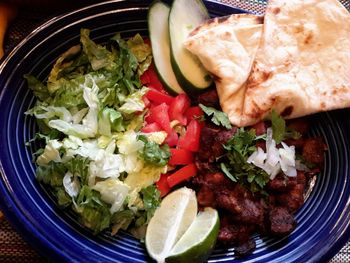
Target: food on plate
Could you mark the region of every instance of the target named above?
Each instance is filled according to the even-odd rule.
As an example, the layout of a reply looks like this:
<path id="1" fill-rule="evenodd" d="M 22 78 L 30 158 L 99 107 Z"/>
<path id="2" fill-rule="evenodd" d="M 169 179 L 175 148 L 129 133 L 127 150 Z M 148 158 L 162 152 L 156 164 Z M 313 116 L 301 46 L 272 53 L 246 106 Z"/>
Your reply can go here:
<path id="1" fill-rule="evenodd" d="M 182 188 L 171 193 L 164 198 L 159 209 L 157 209 L 147 229 L 145 242 L 147 250 L 151 257 L 159 262 L 164 262 L 165 258 L 170 254 L 171 250 L 184 234 L 191 225 L 195 219 L 197 214 L 197 202 L 195 193 L 192 189 L 186 188 Z"/>
<path id="2" fill-rule="evenodd" d="M 150 5 L 148 13 L 148 23 L 150 39 L 152 44 L 152 52 L 154 60 L 154 64 L 157 71 L 158 75 L 164 86 L 171 94 L 178 94 L 184 92 L 178 83 L 176 77 L 172 68 L 170 57 L 170 47 L 169 26 L 168 17 L 169 19 L 170 8 L 168 5 L 160 1 L 155 1 Z"/>
<path id="3" fill-rule="evenodd" d="M 293 213 L 303 205 L 305 193 L 311 180 L 322 171 L 326 146 L 321 138 L 308 136 L 310 123 L 305 119 L 284 120 L 272 104 L 268 114 L 268 120 L 243 127 L 233 119 L 232 114 L 223 112 L 229 103 L 235 102 L 237 108 L 244 107 L 248 94 L 244 87 L 251 89 L 251 65 L 255 69 L 259 57 L 269 20 L 263 26 L 261 17 L 243 14 L 209 20 L 193 31 L 185 44 L 196 51 L 200 45 L 207 45 L 198 56 L 213 75 L 217 86 L 212 88 L 199 61 L 184 48 L 184 39 L 192 28 L 206 19 L 208 14 L 202 2 L 175 0 L 170 8 L 157 0 L 150 6 L 148 18 L 150 33 L 150 41 L 137 34 L 126 40 L 117 34 L 103 45 L 90 40 L 88 29 L 81 29 L 80 44 L 69 49 L 56 60 L 45 84 L 31 75 L 24 76 L 37 99 L 34 107 L 25 113 L 37 118 L 39 132 L 28 145 L 32 148 L 37 167 L 36 177 L 56 199 L 60 207 L 74 210 L 82 224 L 96 234 L 109 229 L 114 236 L 119 230 L 127 230 L 140 240 L 144 238 L 148 254 L 159 262 L 201 262 L 205 260 L 218 239 L 221 245 L 234 247 L 236 256 L 245 256 L 256 248 L 252 234 L 284 236 L 292 232 L 296 225 Z M 190 17 L 183 12 L 187 2 L 194 15 Z M 189 86 L 182 81 L 183 76 L 195 77 Z M 201 73 L 195 76 L 192 71 L 194 65 Z M 185 31 L 175 33 L 175 24 Z M 205 86 L 195 82 L 205 77 Z M 159 17 L 166 25 L 156 25 Z M 198 87 L 206 91 L 198 95 Z M 170 35 L 170 42 L 162 42 Z M 241 50 L 239 56 L 232 51 Z M 167 16 L 170 22 L 166 27 Z M 210 59 L 215 55 L 216 61 Z"/>
<path id="4" fill-rule="evenodd" d="M 216 242 L 219 229 L 219 221 L 218 212 L 212 208 L 206 208 L 197 214 L 197 202 L 195 192 L 191 189 L 183 187 L 166 196 L 150 221 L 146 233 L 145 242 L 147 250 L 150 256 L 158 262 L 186 262 L 190 259 L 195 262 L 203 262 L 208 256 L 214 247 Z"/>
<path id="5" fill-rule="evenodd" d="M 59 205 L 64 208 L 70 207 L 77 213 L 82 224 L 96 233 L 111 227 L 113 235 L 121 228 L 125 229 L 131 225 L 140 230 L 149 220 L 160 201 L 160 194 L 154 184 L 166 170 L 166 165 L 171 153 L 167 145 L 161 145 L 168 135 L 164 132 L 140 133 L 146 109 L 144 97 L 148 89 L 140 83 L 140 76 L 146 72 L 152 61 L 151 47 L 138 35 L 126 41 L 117 34 L 111 38 L 108 47 L 97 44 L 90 39 L 88 30 L 82 28 L 80 41 L 82 45 L 74 46 L 58 58 L 51 71 L 46 84 L 42 83 L 33 76 L 27 75 L 26 78 L 37 99 L 35 106 L 26 112 L 36 118 L 40 130 L 34 139 L 41 141 L 39 149 L 33 154 L 37 165 L 36 178 L 42 182 L 56 199 Z"/>
<path id="6" fill-rule="evenodd" d="M 192 54 L 183 46 L 183 42 L 186 38 L 189 32 L 206 20 L 209 19 L 209 15 L 204 3 L 200 0 L 174 0 L 172 3 L 169 16 L 169 30 L 170 42 L 171 62 L 174 72 L 179 83 L 184 90 L 190 94 L 199 92 L 210 87 L 212 83 L 212 79 L 207 71 L 200 62 L 197 57 Z"/>
<path id="7" fill-rule="evenodd" d="M 293 213 L 297 211 L 304 203 L 304 195 L 310 183 L 323 168 L 325 145 L 321 138 L 305 138 L 310 125 L 307 120 L 291 120 L 287 123 L 274 112 L 271 117 L 272 122 L 262 122 L 250 127 L 240 128 L 236 127 L 226 128 L 222 125 L 218 126 L 207 122 L 203 128 L 199 152 L 196 156 L 196 164 L 198 168 L 197 176 L 191 178 L 191 186 L 196 190 L 199 207 L 214 207 L 219 211 L 220 219 L 220 229 L 218 241 L 225 246 L 235 247 L 235 255 L 244 256 L 251 253 L 255 248 L 255 241 L 252 235 L 258 233 L 263 236 L 286 236 L 294 230 L 296 223 Z"/>
<path id="8" fill-rule="evenodd" d="M 219 96 L 221 105 L 224 112 L 228 113 L 233 124 L 239 124 L 244 101 L 245 87 L 245 83 L 248 78 L 254 58 L 260 42 L 262 30 L 262 17 L 249 14 L 234 14 L 226 17 L 216 18 L 207 21 L 192 31 L 184 43 L 187 49 L 199 57 L 202 63 L 213 76 Z M 234 111 L 237 114 L 229 114 Z"/>
<path id="9" fill-rule="evenodd" d="M 273 108 L 285 118 L 289 119 L 329 110 L 350 107 L 350 77 L 348 69 L 350 65 L 350 14 L 338 0 L 308 1 L 295 0 L 291 1 L 283 0 L 273 0 L 268 2 L 261 39 L 247 82 L 238 87 L 239 93 L 235 90 L 227 89 L 231 96 L 219 94 L 222 108 L 228 115 L 232 123 L 238 126 L 245 126 L 254 124 L 266 118 Z M 205 60 L 204 66 L 215 75 L 211 66 L 217 62 L 217 57 L 213 56 L 209 57 L 200 52 L 209 49 L 202 43 L 203 48 L 195 53 Z M 237 101 L 237 96 L 244 99 L 243 105 L 239 110 L 234 106 Z M 226 81 L 222 77 L 215 82 L 219 86 Z M 242 62 L 234 57 L 232 63 L 237 64 Z M 190 35 L 189 40 L 195 40 L 194 36 Z M 229 75 L 228 78 L 235 78 L 236 76 Z M 218 47 L 221 42 L 217 41 Z M 237 50 L 238 55 L 242 52 Z"/>
<path id="10" fill-rule="evenodd" d="M 186 263 L 189 259 L 193 262 L 204 262 L 208 257 L 214 248 L 219 230 L 219 219 L 218 212 L 212 208 L 208 207 L 203 210 L 199 212 L 196 218 L 184 234 L 180 239 L 174 246 L 171 251 L 169 256 L 165 260 L 166 262 L 181 263 L 181 262 Z"/>

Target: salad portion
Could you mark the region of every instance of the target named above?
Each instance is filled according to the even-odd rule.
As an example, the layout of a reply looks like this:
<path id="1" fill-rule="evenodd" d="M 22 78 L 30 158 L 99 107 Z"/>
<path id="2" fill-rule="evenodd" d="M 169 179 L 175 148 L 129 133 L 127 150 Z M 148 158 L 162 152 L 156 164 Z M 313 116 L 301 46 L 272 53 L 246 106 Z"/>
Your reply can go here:
<path id="1" fill-rule="evenodd" d="M 116 34 L 106 46 L 96 44 L 89 37 L 89 30 L 81 29 L 81 45 L 72 47 L 57 60 L 51 71 L 46 84 L 29 75 L 25 76 L 37 99 L 35 106 L 26 113 L 34 116 L 37 120 L 40 131 L 33 140 L 40 140 L 42 147 L 34 153 L 37 166 L 36 176 L 38 180 L 48 186 L 62 208 L 71 207 L 79 214 L 81 223 L 96 233 L 111 227 L 113 235 L 121 228 L 126 229 L 132 223 L 136 230 L 148 223 L 160 201 L 160 194 L 154 184 L 167 169 L 167 164 L 170 157 L 170 151 L 167 144 L 162 145 L 164 141 L 169 139 L 165 131 L 157 130 L 139 131 L 143 126 L 148 100 L 143 96 L 150 90 L 142 84 L 140 78 L 147 70 L 152 62 L 151 47 L 138 35 L 126 41 Z"/>

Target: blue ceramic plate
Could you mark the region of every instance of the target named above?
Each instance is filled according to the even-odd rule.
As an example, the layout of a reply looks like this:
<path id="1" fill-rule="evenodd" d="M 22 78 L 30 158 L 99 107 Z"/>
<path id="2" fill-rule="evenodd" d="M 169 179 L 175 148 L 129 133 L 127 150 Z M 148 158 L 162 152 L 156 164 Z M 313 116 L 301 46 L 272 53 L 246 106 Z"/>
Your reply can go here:
<path id="1" fill-rule="evenodd" d="M 33 106 L 34 101 L 33 94 L 28 89 L 22 76 L 29 72 L 44 81 L 55 60 L 63 51 L 79 42 L 79 28 L 88 28 L 92 30 L 92 38 L 101 43 L 118 31 L 125 37 L 133 35 L 137 32 L 147 36 L 147 7 L 151 1 L 120 1 L 102 3 L 87 7 L 49 21 L 36 30 L 16 48 L 0 65 L 0 128 L 1 162 L 0 195 L 2 208 L 8 218 L 28 242 L 53 261 L 88 262 L 141 262 L 150 261 L 146 253 L 144 245 L 125 232 L 113 237 L 108 232 L 94 237 L 90 232 L 79 225 L 73 213 L 60 211 L 51 197 L 35 180 L 35 166 L 32 162 L 32 153 L 35 149 L 26 147 L 25 143 L 34 136 L 37 129 L 33 118 L 23 115 L 25 111 Z M 260 238 L 256 237 L 257 248 L 251 256 L 234 262 L 315 262 L 326 261 L 336 254 L 349 238 L 350 232 L 350 176 L 349 171 L 350 149 L 349 145 L 350 125 L 350 110 L 342 110 L 311 116 L 313 134 L 323 136 L 329 148 L 327 152 L 325 170 L 318 179 L 310 197 L 296 215 L 298 226 L 290 236 L 282 239 Z M 228 6 L 210 1 L 205 2 L 212 16 L 220 16 L 243 11 Z M 231 261 L 234 257 L 233 249 L 225 249 L 217 247 L 210 257 L 209 262 Z"/>

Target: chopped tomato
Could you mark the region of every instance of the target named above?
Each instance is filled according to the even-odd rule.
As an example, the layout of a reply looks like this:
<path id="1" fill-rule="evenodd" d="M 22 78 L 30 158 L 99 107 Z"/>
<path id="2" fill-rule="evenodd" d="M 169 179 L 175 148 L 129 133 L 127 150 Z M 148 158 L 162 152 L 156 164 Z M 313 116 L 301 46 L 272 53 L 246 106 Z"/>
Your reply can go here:
<path id="1" fill-rule="evenodd" d="M 179 148 L 188 150 L 193 152 L 197 152 L 199 150 L 200 138 L 201 127 L 199 122 L 196 120 L 191 120 L 187 127 L 186 132 L 184 136 L 180 137 L 178 144 Z"/>
<path id="2" fill-rule="evenodd" d="M 202 110 L 199 106 L 196 106 L 188 108 L 186 112 L 185 113 L 186 118 L 187 116 L 188 121 L 195 119 L 197 120 L 203 116 L 204 114 Z"/>
<path id="3" fill-rule="evenodd" d="M 151 108 L 150 111 L 150 115 L 151 117 L 154 121 L 155 122 L 160 125 L 160 127 L 170 135 L 172 132 L 173 131 L 170 125 L 170 122 L 168 112 L 169 106 L 165 103 L 163 103 L 161 104 Z"/>
<path id="4" fill-rule="evenodd" d="M 162 84 L 159 79 L 153 63 L 152 63 L 146 71 L 140 76 L 140 80 L 142 84 L 160 91 L 164 91 L 163 85 Z"/>
<path id="5" fill-rule="evenodd" d="M 171 120 L 177 120 L 181 123 L 179 124 L 186 125 L 187 123 L 187 119 L 185 115 L 184 114 L 189 107 L 190 107 L 190 100 L 186 94 L 182 93 L 175 97 L 175 98 L 170 105 L 169 112 L 170 121 Z"/>
<path id="6" fill-rule="evenodd" d="M 153 123 L 154 121 L 154 119 L 152 115 L 148 114 L 145 116 L 145 122 L 149 124 L 149 123 Z"/>
<path id="7" fill-rule="evenodd" d="M 160 196 L 163 197 L 168 193 L 171 189 L 168 184 L 167 180 L 167 176 L 166 174 L 162 174 L 160 178 L 156 183 L 157 188 L 160 192 Z"/>
<path id="8" fill-rule="evenodd" d="M 140 130 L 145 133 L 157 132 L 162 130 L 161 126 L 158 123 L 154 122 L 152 123 L 147 124 Z"/>
<path id="9" fill-rule="evenodd" d="M 171 155 L 169 162 L 170 165 L 184 165 L 188 164 L 193 163 L 193 153 L 187 150 L 183 149 L 170 149 Z"/>
<path id="10" fill-rule="evenodd" d="M 169 186 L 172 187 L 196 175 L 197 173 L 197 168 L 195 164 L 193 163 L 191 164 L 189 164 L 181 168 L 172 174 L 167 177 L 167 181 Z"/>
<path id="11" fill-rule="evenodd" d="M 145 97 L 154 103 L 157 104 L 165 103 L 169 105 L 174 101 L 174 98 L 171 96 L 157 90 L 150 88 L 146 94 L 145 93 Z"/>
<path id="12" fill-rule="evenodd" d="M 148 85 L 150 82 L 151 81 L 150 78 L 148 70 L 146 70 L 140 77 L 141 84 L 144 85 Z"/>
<path id="13" fill-rule="evenodd" d="M 170 147 L 176 146 L 178 143 L 178 135 L 173 129 L 169 135 L 168 133 L 168 136 L 165 141 Z"/>

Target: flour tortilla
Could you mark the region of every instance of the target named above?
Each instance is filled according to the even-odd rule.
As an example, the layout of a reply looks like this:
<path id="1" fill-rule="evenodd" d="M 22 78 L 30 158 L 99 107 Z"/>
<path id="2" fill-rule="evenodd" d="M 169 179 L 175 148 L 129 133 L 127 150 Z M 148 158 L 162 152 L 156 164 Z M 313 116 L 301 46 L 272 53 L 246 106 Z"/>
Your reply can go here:
<path id="1" fill-rule="evenodd" d="M 318 112 L 342 108 L 350 107 L 350 14 L 341 3 L 336 0 L 270 0 L 266 12 L 262 40 L 256 55 L 251 74 L 247 82 L 243 110 L 240 122 L 236 122 L 238 116 L 229 115 L 231 122 L 240 126 L 251 125 L 267 117 L 273 108 L 285 118 L 294 118 Z"/>
<path id="2" fill-rule="evenodd" d="M 198 57 L 208 71 L 213 75 L 223 111 L 229 114 L 232 123 L 237 124 L 240 122 L 244 100 L 245 88 L 244 84 L 248 77 L 251 70 L 252 63 L 261 38 L 263 18 L 250 14 L 236 14 L 225 17 L 217 18 L 209 20 L 192 31 L 184 44 L 187 49 Z"/>

